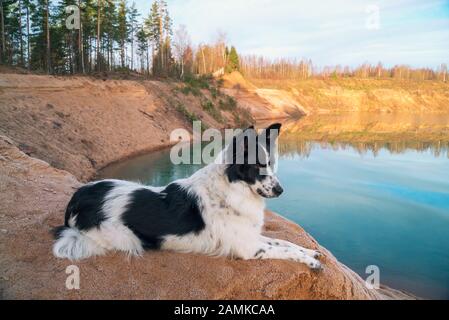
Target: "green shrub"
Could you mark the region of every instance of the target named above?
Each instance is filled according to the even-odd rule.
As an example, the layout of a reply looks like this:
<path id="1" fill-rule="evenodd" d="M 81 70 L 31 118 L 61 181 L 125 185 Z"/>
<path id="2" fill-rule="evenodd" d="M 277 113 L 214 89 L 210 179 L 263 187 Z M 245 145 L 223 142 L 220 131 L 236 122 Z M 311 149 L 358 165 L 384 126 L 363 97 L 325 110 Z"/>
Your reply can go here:
<path id="1" fill-rule="evenodd" d="M 210 101 L 206 99 L 201 104 L 202 108 L 208 113 L 216 120 L 219 122 L 222 122 L 223 120 L 220 110 L 216 109 L 213 103 Z"/>
<path id="2" fill-rule="evenodd" d="M 206 100 L 202 102 L 202 106 L 203 110 L 207 111 L 208 112 L 212 111 L 215 108 L 212 102 L 208 100 Z"/>
<path id="3" fill-rule="evenodd" d="M 191 122 L 195 121 L 199 121 L 199 118 L 193 113 L 188 111 L 186 107 L 183 104 L 179 103 L 175 106 L 176 110 L 185 116 L 185 118 Z"/>
<path id="4" fill-rule="evenodd" d="M 217 99 L 218 95 L 220 95 L 219 89 L 215 87 L 211 86 L 209 89 L 210 92 L 212 97 L 214 100 Z"/>
<path id="5" fill-rule="evenodd" d="M 189 95 L 190 93 L 195 96 L 200 96 L 201 94 L 201 92 L 199 88 L 194 87 L 187 85 L 180 89 L 180 91 L 185 95 Z"/>
<path id="6" fill-rule="evenodd" d="M 234 98 L 230 96 L 226 96 L 224 100 L 220 99 L 219 104 L 219 108 L 222 110 L 232 111 L 236 110 L 237 106 L 237 102 Z"/>

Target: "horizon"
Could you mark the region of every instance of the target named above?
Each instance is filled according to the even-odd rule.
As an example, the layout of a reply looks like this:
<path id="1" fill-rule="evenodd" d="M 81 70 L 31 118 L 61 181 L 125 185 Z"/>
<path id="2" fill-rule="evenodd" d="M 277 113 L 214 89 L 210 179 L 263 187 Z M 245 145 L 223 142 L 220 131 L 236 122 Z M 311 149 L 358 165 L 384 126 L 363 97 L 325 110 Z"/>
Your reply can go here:
<path id="1" fill-rule="evenodd" d="M 298 0 L 284 0 L 280 3 L 272 0 L 246 1 L 229 0 L 225 3 L 211 0 L 167 0 L 175 31 L 181 25 L 185 25 L 194 45 L 211 42 L 219 32 L 224 32 L 227 36 L 228 43 L 235 46 L 240 55 L 257 55 L 272 59 L 281 58 L 299 58 L 311 59 L 314 65 L 321 67 L 338 65 L 356 67 L 364 63 L 376 64 L 380 61 L 386 67 L 397 65 L 408 65 L 414 68 L 428 67 L 435 69 L 443 63 L 448 63 L 449 41 L 449 1 L 433 0 L 424 2 L 416 0 L 401 0 L 391 4 L 388 0 L 375 1 L 339 0 L 335 1 L 327 0 L 319 4 Z M 135 0 L 141 19 L 148 15 L 152 1 L 146 0 Z M 131 6 L 133 0 L 127 0 Z"/>

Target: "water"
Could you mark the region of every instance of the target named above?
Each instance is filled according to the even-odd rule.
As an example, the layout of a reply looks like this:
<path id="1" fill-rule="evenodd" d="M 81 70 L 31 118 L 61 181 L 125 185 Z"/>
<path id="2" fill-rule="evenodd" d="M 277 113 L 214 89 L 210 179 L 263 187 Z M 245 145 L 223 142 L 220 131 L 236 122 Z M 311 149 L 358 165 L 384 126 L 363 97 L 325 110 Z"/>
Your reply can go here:
<path id="1" fill-rule="evenodd" d="M 449 299 L 449 116 L 388 115 L 347 115 L 310 117 L 286 123 L 280 142 L 279 176 L 285 191 L 281 198 L 268 201 L 269 208 L 298 223 L 341 261 L 365 278 L 366 266 L 375 265 L 380 268 L 380 282 L 392 287 L 405 290 L 425 298 Z M 198 170 L 202 166 L 172 165 L 169 159 L 169 150 L 164 150 L 132 159 L 106 168 L 101 176 L 134 180 L 153 185 L 163 185 L 175 179 L 185 177 Z"/>

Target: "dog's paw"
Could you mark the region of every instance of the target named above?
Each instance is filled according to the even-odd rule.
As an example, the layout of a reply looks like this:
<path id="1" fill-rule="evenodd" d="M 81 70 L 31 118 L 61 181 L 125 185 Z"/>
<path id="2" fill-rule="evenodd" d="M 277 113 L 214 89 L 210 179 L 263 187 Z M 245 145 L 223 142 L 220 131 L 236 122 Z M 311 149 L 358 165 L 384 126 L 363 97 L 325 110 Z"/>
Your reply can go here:
<path id="1" fill-rule="evenodd" d="M 306 263 L 309 268 L 315 271 L 318 271 L 322 269 L 322 265 L 318 260 L 312 259 L 310 260 Z"/>
<path id="2" fill-rule="evenodd" d="M 314 250 L 310 250 L 312 251 L 312 255 L 311 256 L 316 259 L 319 259 L 323 256 L 321 252 Z"/>
<path id="3" fill-rule="evenodd" d="M 313 258 L 317 259 L 322 257 L 322 255 L 319 251 L 308 249 L 303 249 L 302 251 L 307 255 Z"/>

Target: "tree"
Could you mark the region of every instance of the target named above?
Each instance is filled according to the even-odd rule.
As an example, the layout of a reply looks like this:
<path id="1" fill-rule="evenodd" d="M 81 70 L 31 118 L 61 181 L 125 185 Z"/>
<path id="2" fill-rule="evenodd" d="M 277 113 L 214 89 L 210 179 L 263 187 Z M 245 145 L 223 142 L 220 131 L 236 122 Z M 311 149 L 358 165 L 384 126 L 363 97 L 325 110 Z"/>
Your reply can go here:
<path id="1" fill-rule="evenodd" d="M 18 24 L 18 29 L 19 33 L 18 38 L 19 36 L 18 42 L 19 40 L 20 56 L 20 65 L 23 66 L 24 66 L 24 56 L 23 43 L 23 39 L 22 12 L 23 5 L 22 0 L 18 0 L 17 16 Z"/>
<path id="2" fill-rule="evenodd" d="M 34 10 L 31 11 L 31 30 L 30 45 L 32 49 L 31 54 L 30 60 L 30 64 L 32 69 L 43 70 L 49 70 L 49 62 L 48 64 L 50 58 L 48 54 L 49 49 L 49 45 L 47 41 L 47 36 L 49 32 L 49 27 L 47 32 L 47 0 L 36 0 L 34 3 Z"/>
<path id="3" fill-rule="evenodd" d="M 149 50 L 151 46 L 152 54 L 153 58 L 157 49 L 158 51 L 160 47 L 160 40 L 162 36 L 160 32 L 160 28 L 159 27 L 161 18 L 159 14 L 160 10 L 159 9 L 159 5 L 157 1 L 153 1 L 150 11 L 149 16 L 145 19 L 144 24 L 146 30 L 148 46 L 147 45 L 147 50 Z M 149 62 L 148 60 L 147 58 L 147 62 Z"/>
<path id="4" fill-rule="evenodd" d="M 131 7 L 128 12 L 128 17 L 130 33 L 131 51 L 131 69 L 134 69 L 134 47 L 135 33 L 137 26 L 137 20 L 139 16 L 139 14 L 136 7 L 135 8 L 135 3 L 134 1 Z"/>
<path id="5" fill-rule="evenodd" d="M 180 73 L 179 75 L 181 79 L 184 77 L 185 69 L 185 64 L 186 52 L 188 48 L 190 48 L 191 41 L 185 25 L 180 25 L 178 29 L 176 31 L 174 37 L 174 45 L 173 43 L 175 58 L 180 66 Z"/>
<path id="6" fill-rule="evenodd" d="M 158 76 L 168 76 L 171 72 L 173 61 L 171 54 L 171 47 L 172 25 L 171 18 L 170 18 L 166 1 L 163 0 L 153 1 L 149 16 L 146 18 L 144 23 L 147 31 L 149 45 L 152 49 L 153 66 L 152 71 L 153 75 Z"/>
<path id="7" fill-rule="evenodd" d="M 47 66 L 46 64 L 47 69 L 47 73 L 51 73 L 52 72 L 51 65 L 51 49 L 50 30 L 50 20 L 49 22 L 50 16 L 50 12 L 49 0 L 45 0 L 45 20 L 46 40 L 46 46 Z"/>
<path id="8" fill-rule="evenodd" d="M 232 46 L 228 56 L 228 60 L 225 71 L 228 73 L 230 73 L 234 71 L 238 71 L 240 68 L 239 56 L 238 55 L 236 50 L 234 46 Z"/>
<path id="9" fill-rule="evenodd" d="M 80 28 L 78 31 L 78 52 L 79 58 L 78 56 L 80 68 L 77 70 L 80 72 L 85 73 L 85 69 L 84 52 L 83 30 L 83 23 L 81 7 L 81 0 L 77 0 L 79 11 L 80 9 Z"/>
<path id="10" fill-rule="evenodd" d="M 6 48 L 5 29 L 5 18 L 4 5 L 4 1 L 2 0 L 0 0 L 0 9 L 1 29 L 1 51 L 0 62 L 4 60 L 5 58 Z"/>
<path id="11" fill-rule="evenodd" d="M 103 6 L 102 0 L 97 0 L 97 29 L 96 48 L 96 67 L 97 71 L 100 71 L 101 70 L 100 59 L 100 51 L 101 31 L 101 14 L 102 4 Z"/>
<path id="12" fill-rule="evenodd" d="M 141 73 L 145 73 L 145 68 L 148 72 L 149 70 L 149 64 L 148 57 L 149 59 L 148 50 L 148 35 L 146 31 L 144 26 L 140 26 L 137 31 L 136 35 L 137 45 L 137 50 L 140 57 L 141 65 Z M 145 66 L 145 60 L 146 62 L 146 69 Z"/>
<path id="13" fill-rule="evenodd" d="M 121 67 L 124 68 L 125 66 L 125 45 L 128 39 L 129 29 L 128 31 L 127 14 L 126 1 L 124 0 L 120 0 L 118 14 L 118 36 L 120 44 L 120 49 Z"/>
<path id="14" fill-rule="evenodd" d="M 447 80 L 447 69 L 448 69 L 446 64 L 444 62 L 442 65 L 441 63 L 440 70 L 441 80 L 444 82 L 448 81 Z"/>
<path id="15" fill-rule="evenodd" d="M 26 10 L 26 20 L 27 40 L 27 67 L 29 71 L 31 67 L 31 50 L 30 41 L 31 37 L 30 30 L 30 11 L 32 10 L 33 6 L 30 0 L 25 0 L 24 3 Z"/>

